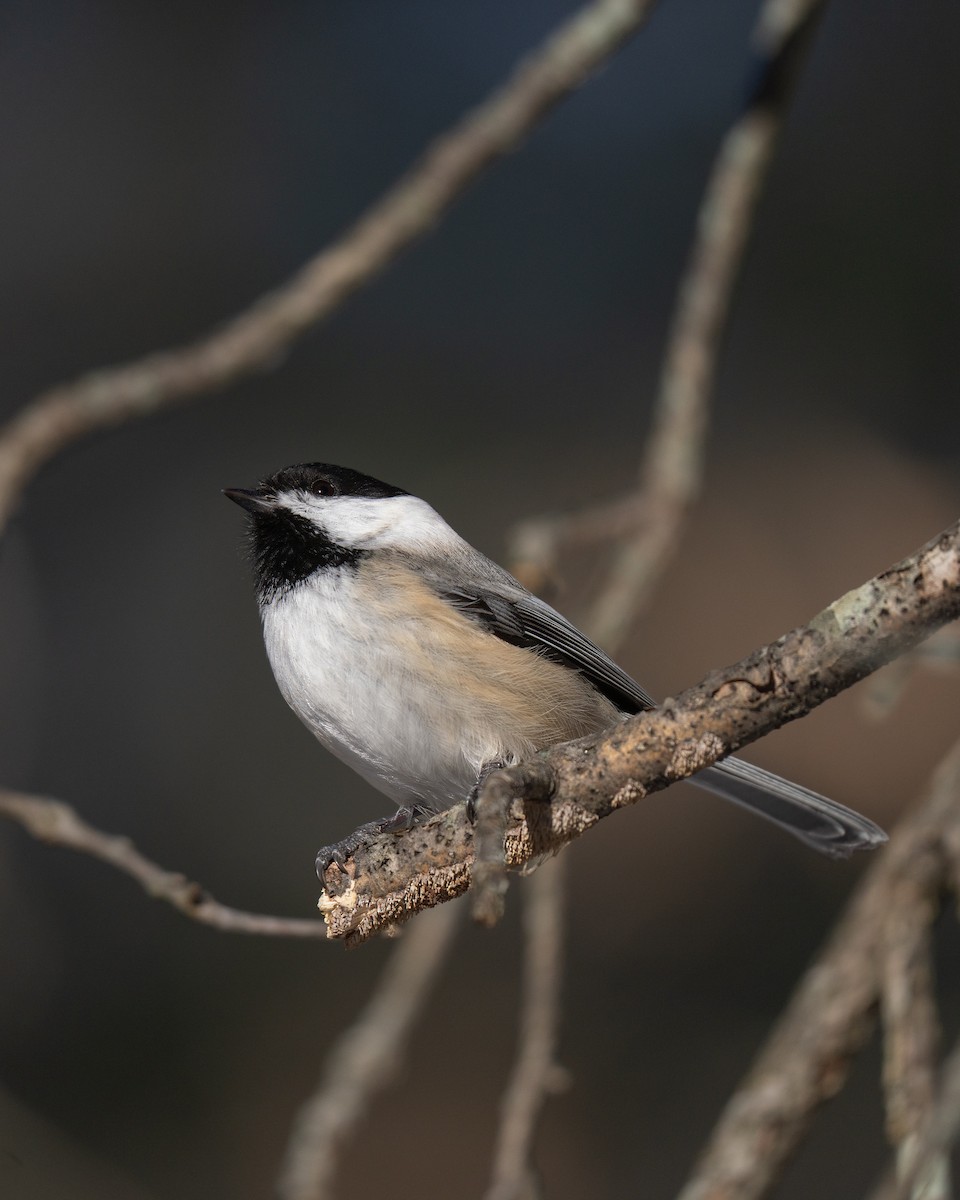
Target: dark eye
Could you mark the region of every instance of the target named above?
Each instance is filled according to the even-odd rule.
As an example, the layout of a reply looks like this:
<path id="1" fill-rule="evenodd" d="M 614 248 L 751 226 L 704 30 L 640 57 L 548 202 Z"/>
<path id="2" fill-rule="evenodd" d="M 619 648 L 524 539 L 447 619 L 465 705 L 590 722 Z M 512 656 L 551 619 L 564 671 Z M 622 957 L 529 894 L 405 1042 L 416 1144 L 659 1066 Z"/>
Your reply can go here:
<path id="1" fill-rule="evenodd" d="M 332 496 L 336 494 L 336 488 L 334 484 L 328 480 L 321 478 L 311 481 L 308 485 L 307 490 L 311 493 L 318 496 Z"/>

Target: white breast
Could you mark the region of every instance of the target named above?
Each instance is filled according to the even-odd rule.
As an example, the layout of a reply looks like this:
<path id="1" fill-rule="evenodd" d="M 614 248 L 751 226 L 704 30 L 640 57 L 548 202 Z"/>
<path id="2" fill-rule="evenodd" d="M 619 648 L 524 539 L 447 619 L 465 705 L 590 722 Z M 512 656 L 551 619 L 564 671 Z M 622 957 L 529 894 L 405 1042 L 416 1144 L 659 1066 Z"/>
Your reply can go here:
<path id="1" fill-rule="evenodd" d="M 266 648 L 279 688 L 292 709 L 325 746 L 399 804 L 419 802 L 438 809 L 467 797 L 482 764 L 498 759 L 514 761 L 548 745 L 598 729 L 616 720 L 616 710 L 573 672 L 496 639 L 445 603 L 406 569 L 378 570 L 375 576 L 360 566 L 323 571 L 263 607 L 262 616 Z"/>

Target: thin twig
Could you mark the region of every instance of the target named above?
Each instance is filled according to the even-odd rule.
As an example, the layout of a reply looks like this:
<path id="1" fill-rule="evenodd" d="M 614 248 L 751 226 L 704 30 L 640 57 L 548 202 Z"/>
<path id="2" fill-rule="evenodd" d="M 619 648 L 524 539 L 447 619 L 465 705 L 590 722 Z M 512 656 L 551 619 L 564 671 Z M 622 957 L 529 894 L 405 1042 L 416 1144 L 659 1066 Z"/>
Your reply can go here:
<path id="1" fill-rule="evenodd" d="M 223 931 L 275 937 L 322 938 L 326 932 L 322 923 L 315 920 L 276 917 L 234 909 L 218 902 L 197 883 L 178 873 L 168 871 L 143 856 L 128 838 L 105 833 L 88 824 L 67 803 L 0 789 L 0 815 L 15 821 L 38 840 L 77 851 L 105 862 L 131 877 L 152 897 L 166 902 L 191 919 Z"/>
<path id="2" fill-rule="evenodd" d="M 802 38 L 822 5 L 822 0 L 768 0 L 758 19 L 757 36 L 763 55 L 762 67 L 745 108 L 722 142 L 699 210 L 694 242 L 678 293 L 654 407 L 653 424 L 645 446 L 637 485 L 629 494 L 585 511 L 562 517 L 535 518 L 519 526 L 511 549 L 526 586 L 538 587 L 553 575 L 559 548 L 601 539 L 619 543 L 606 579 L 583 624 L 602 646 L 621 644 L 661 570 L 679 545 L 680 524 L 700 489 L 708 419 L 708 404 L 730 301 L 757 204 L 790 98 Z"/>
<path id="3" fill-rule="evenodd" d="M 503 861 L 515 867 L 561 847 L 613 812 L 703 768 L 812 709 L 906 650 L 960 613 L 960 521 L 907 559 L 837 600 L 813 620 L 730 667 L 712 673 L 705 681 L 655 710 L 628 719 L 607 732 L 551 749 L 534 762 L 513 766 L 489 775 L 477 801 L 482 812 L 488 788 L 508 787 L 513 793 Z M 360 845 L 342 874 L 334 864 L 326 871 L 320 904 L 331 936 L 361 942 L 384 925 L 406 920 L 415 912 L 459 895 L 470 886 L 474 843 L 473 829 L 461 805 L 399 835 L 375 838 Z"/>
<path id="4" fill-rule="evenodd" d="M 398 1070 L 413 1024 L 423 1008 L 452 942 L 461 906 L 449 906 L 409 928 L 393 951 L 381 975 L 376 990 L 362 1013 L 338 1040 L 330 1054 L 316 1093 L 303 1105 L 295 1121 L 286 1153 L 278 1190 L 284 1200 L 321 1200 L 330 1195 L 339 1151 L 365 1111 L 373 1095 L 387 1085 Z"/>
<path id="5" fill-rule="evenodd" d="M 491 1181 L 485 1200 L 518 1200 L 533 1195 L 530 1149 L 538 1115 L 548 1093 L 556 1088 L 560 1073 L 555 1058 L 559 1022 L 563 942 L 562 914 L 564 891 L 562 861 L 556 858 L 539 869 L 524 888 L 525 920 L 525 949 L 522 1010 L 518 1052 L 503 1100 Z"/>
<path id="6" fill-rule="evenodd" d="M 958 741 L 939 765 L 924 802 L 901 822 L 889 845 L 863 881 L 824 950 L 807 973 L 747 1077 L 728 1102 L 694 1174 L 680 1194 L 679 1200 L 759 1200 L 766 1197 L 809 1125 L 815 1110 L 842 1088 L 852 1060 L 873 1027 L 881 989 L 882 951 L 892 902 L 904 880 L 933 902 L 944 883 L 945 859 L 936 847 L 960 830 L 960 748 Z"/>
<path id="7" fill-rule="evenodd" d="M 44 393 L 23 408 L 0 434 L 0 531 L 4 527 L 24 487 L 40 467 L 67 444 L 96 429 L 139 417 L 216 389 L 272 362 L 305 330 L 333 311 L 344 299 L 394 259 L 401 250 L 427 231 L 488 164 L 513 149 L 561 99 L 582 83 L 640 27 L 653 5 L 653 0 L 594 0 L 558 28 L 535 53 L 521 62 L 507 82 L 440 139 L 340 239 L 305 265 L 295 276 L 223 326 L 192 344 L 88 375 Z"/>

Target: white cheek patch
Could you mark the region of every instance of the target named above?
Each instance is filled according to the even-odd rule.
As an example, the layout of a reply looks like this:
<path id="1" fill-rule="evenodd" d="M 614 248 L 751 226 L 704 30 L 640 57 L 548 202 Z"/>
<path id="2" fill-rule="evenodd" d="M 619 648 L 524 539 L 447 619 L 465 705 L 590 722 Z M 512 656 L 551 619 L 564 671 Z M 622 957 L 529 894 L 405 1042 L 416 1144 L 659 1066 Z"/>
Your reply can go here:
<path id="1" fill-rule="evenodd" d="M 340 497 L 320 497 L 301 492 L 287 492 L 277 497 L 277 505 L 311 522 L 332 541 L 344 546 L 370 549 L 383 548 L 401 549 L 426 545 L 440 547 L 460 542 L 459 537 L 428 504 L 415 496 L 400 496 L 384 498 Z"/>

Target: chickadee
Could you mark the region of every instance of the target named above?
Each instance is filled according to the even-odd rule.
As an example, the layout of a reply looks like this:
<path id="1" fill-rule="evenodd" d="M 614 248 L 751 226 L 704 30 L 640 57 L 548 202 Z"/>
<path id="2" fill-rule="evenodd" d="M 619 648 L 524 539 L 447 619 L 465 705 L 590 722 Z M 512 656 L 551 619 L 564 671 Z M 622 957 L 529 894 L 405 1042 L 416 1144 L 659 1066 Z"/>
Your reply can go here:
<path id="1" fill-rule="evenodd" d="M 374 827 L 403 829 L 419 816 L 466 799 L 490 769 L 533 757 L 539 750 L 607 728 L 629 715 L 656 707 L 653 699 L 571 623 L 459 536 L 424 500 L 354 470 L 313 462 L 284 468 L 252 489 L 225 489 L 223 493 L 250 513 L 257 592 L 267 654 L 280 691 L 294 712 L 325 746 L 401 807 L 397 816 Z M 883 830 L 852 810 L 739 759 L 728 758 L 694 776 L 691 781 L 773 821 L 816 850 L 838 857 L 885 842 Z M 319 853 L 318 872 L 354 849 L 348 839 Z"/>

